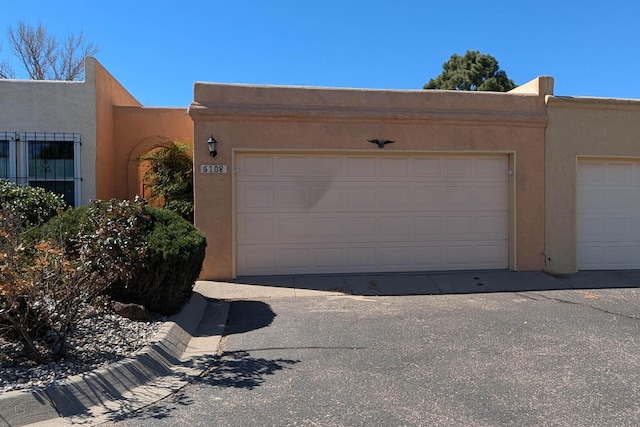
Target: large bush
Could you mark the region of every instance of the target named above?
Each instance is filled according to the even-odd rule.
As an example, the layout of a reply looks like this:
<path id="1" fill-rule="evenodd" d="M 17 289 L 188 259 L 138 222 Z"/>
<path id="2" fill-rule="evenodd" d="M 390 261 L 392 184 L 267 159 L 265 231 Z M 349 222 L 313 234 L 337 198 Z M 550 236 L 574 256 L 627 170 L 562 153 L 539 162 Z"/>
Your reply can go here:
<path id="1" fill-rule="evenodd" d="M 106 292 L 116 300 L 141 304 L 153 311 L 167 315 L 176 313 L 189 298 L 196 280 L 200 272 L 205 255 L 206 239 L 203 233 L 197 229 L 189 222 L 170 210 L 146 206 L 145 212 L 149 217 L 149 233 L 146 237 L 147 249 L 143 262 L 133 272 L 131 280 L 115 282 Z"/>
<path id="2" fill-rule="evenodd" d="M 67 207 L 62 196 L 49 192 L 41 188 L 35 187 L 18 185 L 8 181 L 0 179 L 0 206 L 19 214 L 22 221 L 23 226 L 37 225 L 45 223 L 50 219 L 56 216 L 59 212 Z"/>
<path id="3" fill-rule="evenodd" d="M 28 356 L 41 363 L 65 357 L 68 351 L 67 336 L 77 321 L 82 304 L 91 301 L 100 295 L 110 295 L 117 300 L 142 304 L 152 311 L 167 315 L 176 313 L 189 297 L 202 265 L 206 243 L 205 236 L 190 223 L 171 211 L 146 206 L 143 201 L 96 201 L 88 206 L 66 210 L 40 226 L 23 226 L 41 224 L 54 211 L 45 209 L 54 205 L 58 213 L 61 205 L 39 190 L 22 190 L 6 185 L 9 194 L 28 194 L 22 198 L 18 196 L 0 204 L 0 335 L 21 342 Z M 28 218 L 26 206 L 32 206 L 36 215 Z"/>
<path id="4" fill-rule="evenodd" d="M 136 240 L 128 243 L 144 249 L 144 254 L 121 265 L 127 274 L 116 280 L 104 291 L 117 301 L 141 304 L 150 310 L 161 314 L 168 315 L 176 313 L 190 296 L 196 280 L 201 270 L 206 243 L 205 235 L 173 211 L 147 206 L 142 201 L 128 202 L 131 206 L 139 206 L 134 217 L 126 217 L 133 214 L 132 210 L 117 221 L 135 221 L 138 232 L 128 238 Z M 71 209 L 39 229 L 37 237 L 30 237 L 36 241 L 48 237 L 59 239 L 69 253 L 75 253 L 77 244 L 75 236 L 92 232 L 97 219 L 109 217 L 115 201 L 110 202 L 95 202 L 90 206 Z M 108 246 L 113 252 L 125 242 L 113 240 Z"/>
<path id="5" fill-rule="evenodd" d="M 99 203 L 52 219 L 45 227 L 29 229 L 29 239 L 24 238 L 21 215 L 18 209 L 5 206 L 0 211 L 0 335 L 20 341 L 29 357 L 39 362 L 62 358 L 67 355 L 67 336 L 77 321 L 81 306 L 100 295 L 114 282 L 130 280 L 133 270 L 145 256 L 146 246 L 140 237 L 144 218 L 144 206 L 133 202 L 112 202 Z M 76 219 L 71 228 L 69 218 Z M 81 217 L 84 222 L 76 220 Z"/>

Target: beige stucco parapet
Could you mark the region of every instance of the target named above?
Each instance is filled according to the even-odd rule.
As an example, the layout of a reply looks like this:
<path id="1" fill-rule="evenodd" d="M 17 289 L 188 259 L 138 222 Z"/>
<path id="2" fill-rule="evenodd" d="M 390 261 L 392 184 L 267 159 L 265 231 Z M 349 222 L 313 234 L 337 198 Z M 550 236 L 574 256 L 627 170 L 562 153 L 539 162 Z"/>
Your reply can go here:
<path id="1" fill-rule="evenodd" d="M 195 83 L 195 100 L 189 108 L 189 113 L 194 119 L 205 115 L 234 120 L 243 120 L 247 117 L 312 119 L 321 118 L 343 119 L 349 121 L 362 121 L 388 119 L 409 121 L 444 120 L 467 122 L 489 120 L 494 121 L 498 118 L 502 121 L 531 123 L 536 122 L 544 123 L 546 119 L 544 111 L 539 108 L 544 98 L 528 93 L 515 96 L 503 93 L 485 92 L 429 91 L 402 91 L 271 86 L 250 86 L 204 83 Z"/>
<path id="2" fill-rule="evenodd" d="M 568 274 L 576 272 L 578 268 L 578 248 L 577 181 L 578 163 L 580 159 L 623 159 L 640 161 L 640 145 L 637 140 L 640 133 L 640 100 L 591 98 L 557 97 L 546 97 L 548 120 L 545 149 L 546 165 L 545 187 L 546 201 L 546 229 L 545 233 L 546 245 L 545 254 L 547 271 L 560 274 Z"/>
<path id="3" fill-rule="evenodd" d="M 454 91 L 403 91 L 239 85 L 196 83 L 194 87 L 194 100 L 188 111 L 194 122 L 195 224 L 206 233 L 208 240 L 207 254 L 201 275 L 202 279 L 227 279 L 235 277 L 235 180 L 233 171 L 236 155 L 248 152 L 366 153 L 380 154 L 367 140 L 372 138 L 396 140 L 395 144 L 385 147 L 384 154 L 502 154 L 509 156 L 512 172 L 510 178 L 510 243 L 509 266 L 515 270 L 542 270 L 544 265 L 544 132 L 547 118 L 544 97 L 547 93 L 537 93 L 534 88 L 550 88 L 548 83 L 537 82 L 521 93 L 458 92 Z M 199 174 L 200 164 L 227 164 L 229 174 Z M 206 142 L 211 135 L 218 141 L 218 157 L 209 157 Z"/>
<path id="4" fill-rule="evenodd" d="M 508 93 L 513 94 L 532 94 L 536 95 L 545 96 L 553 95 L 554 91 L 554 81 L 553 77 L 549 76 L 541 76 L 515 88 L 509 91 Z"/>

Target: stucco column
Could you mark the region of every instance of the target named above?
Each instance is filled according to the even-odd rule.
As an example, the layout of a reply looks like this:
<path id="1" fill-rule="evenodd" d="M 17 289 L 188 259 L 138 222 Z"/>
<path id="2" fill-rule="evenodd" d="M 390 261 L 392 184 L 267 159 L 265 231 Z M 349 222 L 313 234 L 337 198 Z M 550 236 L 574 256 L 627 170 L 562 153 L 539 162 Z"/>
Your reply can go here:
<path id="1" fill-rule="evenodd" d="M 234 277 L 233 265 L 235 265 L 233 253 L 233 208 L 232 182 L 233 178 L 232 149 L 228 139 L 225 134 L 210 121 L 204 127 L 201 123 L 194 133 L 194 218 L 195 226 L 202 230 L 207 230 L 207 240 L 206 259 L 201 272 L 201 276 L 210 279 L 226 279 Z M 200 173 L 201 166 L 210 164 L 226 165 L 227 173 L 216 173 L 212 174 Z M 206 142 L 212 134 L 218 142 L 218 153 L 216 157 L 210 157 Z"/>

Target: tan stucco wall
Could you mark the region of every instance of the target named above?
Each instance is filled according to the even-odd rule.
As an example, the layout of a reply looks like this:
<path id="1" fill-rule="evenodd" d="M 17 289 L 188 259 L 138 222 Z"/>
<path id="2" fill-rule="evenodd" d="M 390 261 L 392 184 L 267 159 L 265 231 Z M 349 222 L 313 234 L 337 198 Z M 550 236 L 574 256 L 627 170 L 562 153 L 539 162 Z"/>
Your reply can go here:
<path id="1" fill-rule="evenodd" d="M 90 75 L 95 86 L 95 131 L 96 135 L 95 154 L 94 158 L 96 198 L 101 199 L 107 199 L 116 197 L 123 192 L 117 185 L 117 178 L 123 175 L 122 169 L 116 162 L 116 156 L 119 149 L 117 141 L 114 137 L 114 106 L 142 106 L 100 63 L 93 58 L 86 58 L 85 63 L 86 69 L 93 72 L 87 76 L 88 83 Z"/>
<path id="2" fill-rule="evenodd" d="M 130 159 L 160 145 L 156 141 L 191 140 L 193 135 L 193 122 L 186 112 L 186 108 L 144 108 L 95 58 L 89 57 L 85 59 L 85 81 L 76 82 L 12 80 L 0 80 L 0 132 L 56 132 L 79 133 L 81 137 L 81 204 L 86 204 L 92 199 L 127 198 L 135 196 L 136 192 L 130 189 L 129 175 Z"/>
<path id="3" fill-rule="evenodd" d="M 440 91 L 397 91 L 227 85 L 196 83 L 194 101 L 188 110 L 194 121 L 195 224 L 206 233 L 208 240 L 207 254 L 201 275 L 204 279 L 227 279 L 235 276 L 234 187 L 233 163 L 235 153 L 250 150 L 265 152 L 276 150 L 291 151 L 382 153 L 366 139 L 389 139 L 397 142 L 384 148 L 384 154 L 396 153 L 420 155 L 430 153 L 508 153 L 513 159 L 512 191 L 511 268 L 519 270 L 541 270 L 544 266 L 544 130 L 546 119 L 543 90 L 552 90 L 552 78 L 542 78 L 519 93 L 492 93 Z M 200 164 L 227 164 L 229 174 L 199 174 Z M 218 140 L 218 155 L 214 160 L 209 156 L 206 141 L 211 134 Z"/>
<path id="4" fill-rule="evenodd" d="M 577 271 L 577 166 L 579 158 L 631 158 L 640 161 L 640 145 L 637 140 L 640 133 L 640 101 L 635 100 L 551 97 L 547 98 L 548 112 L 548 122 L 545 151 L 546 161 L 546 270 L 553 273 L 569 274 Z"/>
<path id="5" fill-rule="evenodd" d="M 114 197 L 123 199 L 132 198 L 138 193 L 139 186 L 138 179 L 138 158 L 142 155 L 155 148 L 165 146 L 169 143 L 176 140 L 184 142 L 192 141 L 193 136 L 193 122 L 186 112 L 186 108 L 154 108 L 132 107 L 115 107 L 113 111 L 114 123 L 113 141 L 115 150 L 113 159 L 116 173 L 113 179 Z"/>
<path id="6" fill-rule="evenodd" d="M 95 154 L 93 148 L 96 144 L 95 119 L 94 86 L 91 81 L 79 82 L 12 80 L 0 80 L 0 132 L 56 132 L 79 133 L 82 143 L 80 160 L 82 181 L 81 186 L 81 203 L 86 204 L 88 200 L 95 197 L 95 181 L 94 177 L 95 161 Z M 92 68 L 88 67 L 86 74 L 89 81 L 92 77 Z"/>

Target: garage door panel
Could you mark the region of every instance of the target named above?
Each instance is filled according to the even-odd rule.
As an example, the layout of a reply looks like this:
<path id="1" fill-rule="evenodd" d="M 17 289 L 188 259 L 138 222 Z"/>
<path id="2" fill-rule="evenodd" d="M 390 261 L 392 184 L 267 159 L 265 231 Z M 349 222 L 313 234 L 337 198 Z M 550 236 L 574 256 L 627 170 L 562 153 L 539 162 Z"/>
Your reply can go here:
<path id="1" fill-rule="evenodd" d="M 606 235 L 610 241 L 617 242 L 622 242 L 626 241 L 631 242 L 638 240 L 637 228 L 638 220 L 633 218 L 612 218 L 607 220 L 604 227 Z"/>
<path id="2" fill-rule="evenodd" d="M 638 241 L 640 237 L 639 229 L 640 227 L 640 220 L 636 218 L 582 218 L 580 226 L 580 234 L 582 242 L 610 242 L 633 241 Z"/>
<path id="3" fill-rule="evenodd" d="M 496 209 L 496 205 L 501 206 L 507 206 L 507 196 L 508 186 L 506 183 L 501 185 L 477 184 L 473 186 L 473 199 L 474 206 L 473 210 L 486 210 L 493 211 Z"/>
<path id="4" fill-rule="evenodd" d="M 277 237 L 276 234 L 277 226 L 276 228 L 277 219 L 272 217 L 251 215 L 239 215 L 237 221 L 237 238 L 239 243 L 247 243 L 268 242 L 272 241 Z"/>
<path id="5" fill-rule="evenodd" d="M 310 206 L 309 197 L 310 188 L 302 187 L 293 187 L 291 188 L 282 188 L 278 190 L 275 206 L 283 208 L 296 209 L 306 209 Z"/>
<path id="6" fill-rule="evenodd" d="M 474 181 L 488 181 L 493 182 L 497 181 L 502 182 L 507 182 L 509 177 L 504 175 L 504 168 L 507 167 L 506 158 L 477 158 L 473 160 L 473 175 Z"/>
<path id="7" fill-rule="evenodd" d="M 495 214 L 476 216 L 475 219 L 475 237 L 479 240 L 490 240 L 499 239 L 508 233 L 508 214 L 504 213 L 500 214 Z"/>
<path id="8" fill-rule="evenodd" d="M 579 212 L 594 214 L 604 212 L 604 189 L 598 185 L 588 187 L 584 185 L 580 188 L 579 203 Z"/>
<path id="9" fill-rule="evenodd" d="M 309 208 L 314 211 L 341 211 L 344 206 L 344 192 L 342 188 L 338 188 L 332 187 L 330 182 L 325 185 L 312 185 L 311 192 L 312 196 Z"/>
<path id="10" fill-rule="evenodd" d="M 346 165 L 345 172 L 345 176 L 348 178 L 360 178 L 364 177 L 371 178 L 376 176 L 375 171 L 375 157 L 347 157 L 345 160 Z"/>
<path id="11" fill-rule="evenodd" d="M 309 234 L 312 224 L 314 225 L 318 222 L 311 218 L 304 216 L 292 217 L 291 215 L 286 217 L 281 217 L 277 219 L 277 225 L 276 227 L 278 240 L 285 242 L 292 242 L 296 243 L 306 239 Z M 334 233 L 335 235 L 339 235 L 339 233 Z"/>
<path id="12" fill-rule="evenodd" d="M 312 263 L 321 271 L 334 270 L 338 270 L 342 268 L 344 263 L 344 249 L 341 247 L 318 247 L 311 249 L 310 254 L 311 258 L 314 262 Z"/>
<path id="13" fill-rule="evenodd" d="M 363 271 L 375 271 L 377 267 L 376 247 L 372 246 L 359 246 L 354 247 L 347 247 L 345 252 L 347 264 L 352 270 Z"/>
<path id="14" fill-rule="evenodd" d="M 412 217 L 413 233 L 418 241 L 428 241 L 436 239 L 440 235 L 442 228 L 441 221 L 442 215 L 437 213 L 430 215 L 420 215 Z"/>
<path id="15" fill-rule="evenodd" d="M 450 244 L 443 247 L 443 258 L 445 261 L 446 269 L 469 269 L 471 265 L 475 265 L 475 245 L 468 243 L 461 243 L 459 244 Z"/>
<path id="16" fill-rule="evenodd" d="M 625 185 L 625 188 L 621 188 L 613 186 L 609 186 L 602 189 L 604 196 L 604 201 L 603 208 L 610 212 L 612 211 L 616 213 L 631 213 L 633 210 L 633 189 Z"/>
<path id="17" fill-rule="evenodd" d="M 376 211 L 388 211 L 403 210 L 410 206 L 410 190 L 407 186 L 391 185 L 385 185 L 377 188 L 377 202 Z"/>
<path id="18" fill-rule="evenodd" d="M 241 271 L 247 271 L 247 274 L 268 274 L 268 272 L 272 271 L 278 267 L 276 263 L 275 254 L 269 247 L 251 246 L 238 254 L 238 269 Z"/>
<path id="19" fill-rule="evenodd" d="M 413 264 L 420 270 L 442 270 L 446 269 L 444 264 L 442 261 L 442 246 L 438 243 L 432 243 L 431 245 L 419 244 L 413 248 Z"/>
<path id="20" fill-rule="evenodd" d="M 273 209 L 275 206 L 275 189 L 266 185 L 254 185 L 242 186 L 238 188 L 241 197 L 239 199 L 241 203 L 240 209 Z"/>
<path id="21" fill-rule="evenodd" d="M 426 177 L 439 178 L 441 175 L 441 162 L 440 158 L 427 158 L 424 157 L 420 158 L 414 158 L 410 159 L 411 166 L 412 176 L 417 177 Z"/>
<path id="22" fill-rule="evenodd" d="M 457 214 L 459 215 L 444 216 L 442 223 L 443 224 L 442 235 L 445 236 L 450 236 L 450 240 L 457 240 L 461 237 L 468 238 L 473 238 L 472 234 L 474 234 L 474 223 L 472 215 L 467 215 Z"/>
<path id="23" fill-rule="evenodd" d="M 376 212 L 376 190 L 375 186 L 363 186 L 359 186 L 349 187 L 345 188 L 345 195 L 344 199 L 345 203 L 344 210 L 349 211 L 356 211 L 360 212 L 363 211 Z"/>
<path id="24" fill-rule="evenodd" d="M 238 168 L 238 174 L 240 177 L 257 178 L 269 177 L 273 176 L 273 159 L 271 156 L 251 155 L 243 155 Z"/>
<path id="25" fill-rule="evenodd" d="M 406 221 L 404 216 L 383 216 L 376 219 L 376 233 L 382 241 L 392 241 L 396 240 L 407 241 L 412 239 L 413 233 L 412 224 L 410 221 Z"/>
<path id="26" fill-rule="evenodd" d="M 238 156 L 239 171 L 236 184 L 238 275 L 307 273 L 440 270 L 486 268 L 506 268 L 508 257 L 507 157 L 432 156 L 418 157 L 399 156 L 317 155 L 269 155 L 254 154 Z M 246 170 L 255 167 L 258 171 Z"/>
<path id="27" fill-rule="evenodd" d="M 593 244 L 587 243 L 581 248 L 579 261 L 581 265 L 586 265 L 594 269 L 635 269 L 640 260 L 638 256 L 640 252 L 639 247 L 633 244 L 609 244 L 603 243 Z"/>
<path id="28" fill-rule="evenodd" d="M 275 162 L 274 169 L 275 172 L 274 177 L 307 177 L 309 174 L 309 161 L 307 156 L 277 156 L 274 158 Z"/>
<path id="29" fill-rule="evenodd" d="M 464 185 L 466 186 L 448 186 L 444 188 L 444 210 L 455 210 L 459 209 L 466 210 L 473 204 L 473 188 L 470 186 Z"/>
<path id="30" fill-rule="evenodd" d="M 335 179 L 340 178 L 343 172 L 343 157 L 339 156 L 324 156 L 320 157 L 311 157 L 311 176 L 320 178 L 331 177 Z"/>
<path id="31" fill-rule="evenodd" d="M 345 241 L 365 241 L 368 239 L 372 239 L 376 234 L 376 217 L 372 216 L 359 216 L 349 216 L 345 217 L 345 233 L 340 240 Z"/>
<path id="32" fill-rule="evenodd" d="M 605 229 L 604 225 L 605 219 L 597 217 L 586 217 L 584 215 L 580 218 L 579 231 L 580 242 L 599 241 L 605 241 L 607 234 L 605 233 Z"/>
<path id="33" fill-rule="evenodd" d="M 391 271 L 396 270 L 405 270 L 411 266 L 412 266 L 412 249 L 406 246 L 399 246 L 395 247 L 392 246 L 388 247 L 381 247 L 377 249 L 377 264 L 383 268 Z"/>
<path id="34" fill-rule="evenodd" d="M 457 158 L 443 158 L 444 170 L 444 176 L 450 178 L 452 177 L 457 178 L 472 178 L 473 164 L 473 160 L 469 158 Z"/>
<path id="35" fill-rule="evenodd" d="M 457 186 L 448 185 L 443 188 L 444 193 L 442 198 L 443 202 L 439 210 L 452 211 L 460 210 L 465 211 L 477 211 L 482 210 L 495 211 L 497 206 L 506 206 L 508 185 L 503 183 L 498 185 L 485 183 L 466 183 L 463 185 L 458 184 Z"/>
<path id="36" fill-rule="evenodd" d="M 615 164 L 609 164 L 607 168 L 605 169 L 607 182 L 628 182 L 633 181 L 633 164 L 629 163 L 617 163 Z"/>
<path id="37" fill-rule="evenodd" d="M 412 205 L 418 211 L 422 211 L 435 209 L 444 210 L 443 194 L 444 193 L 439 186 L 434 186 L 426 184 L 421 186 L 415 185 L 412 188 L 412 196 L 413 194 Z"/>
<path id="38" fill-rule="evenodd" d="M 293 271 L 298 270 L 305 271 L 310 267 L 309 249 L 305 247 L 295 247 L 285 248 L 279 247 L 274 250 L 276 257 L 276 262 L 278 266 L 286 270 Z"/>
<path id="39" fill-rule="evenodd" d="M 508 256 L 508 248 L 507 244 L 503 243 L 501 244 L 480 244 L 476 245 L 476 263 L 487 268 L 500 268 L 500 266 L 504 257 Z"/>
<path id="40" fill-rule="evenodd" d="M 640 162 L 616 161 L 581 161 L 578 166 L 578 268 L 582 270 L 597 269 L 636 269 L 640 267 Z"/>
<path id="41" fill-rule="evenodd" d="M 380 170 L 379 176 L 386 178 L 393 177 L 398 177 L 407 178 L 409 175 L 409 158 L 401 157 L 403 158 L 382 158 L 378 160 L 378 166 Z"/>

